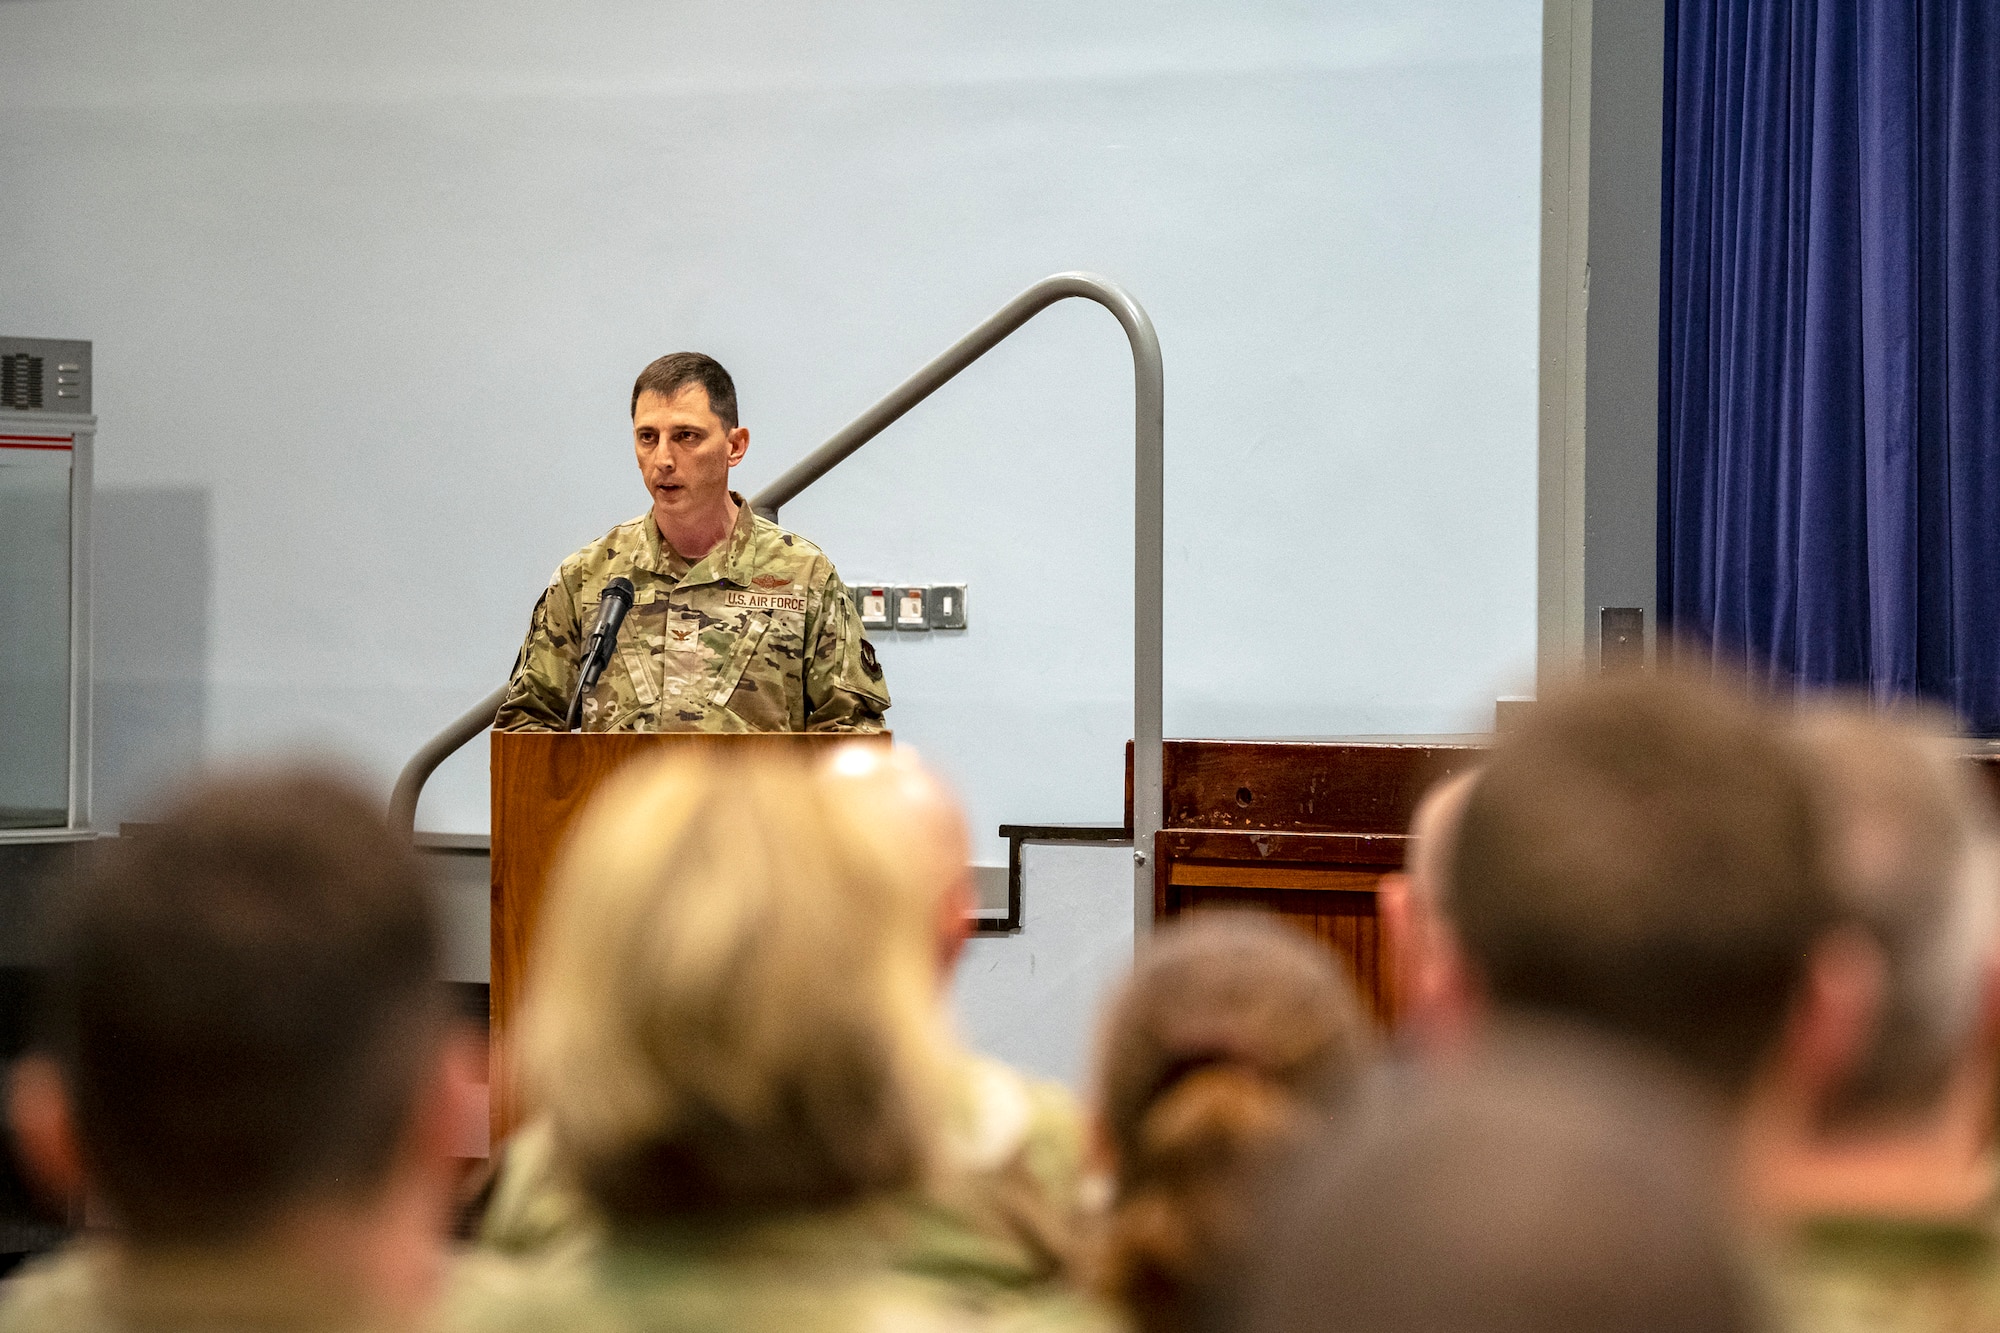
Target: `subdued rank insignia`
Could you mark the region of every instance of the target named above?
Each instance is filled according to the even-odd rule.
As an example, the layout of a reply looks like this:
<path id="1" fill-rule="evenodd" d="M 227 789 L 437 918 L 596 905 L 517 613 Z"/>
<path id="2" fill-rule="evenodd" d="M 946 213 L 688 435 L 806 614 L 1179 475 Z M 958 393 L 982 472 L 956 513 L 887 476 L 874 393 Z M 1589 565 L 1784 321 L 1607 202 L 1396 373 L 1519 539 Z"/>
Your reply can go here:
<path id="1" fill-rule="evenodd" d="M 879 681 L 883 675 L 876 652 L 871 642 L 864 637 L 860 642 L 860 655 L 864 668 L 871 679 Z"/>

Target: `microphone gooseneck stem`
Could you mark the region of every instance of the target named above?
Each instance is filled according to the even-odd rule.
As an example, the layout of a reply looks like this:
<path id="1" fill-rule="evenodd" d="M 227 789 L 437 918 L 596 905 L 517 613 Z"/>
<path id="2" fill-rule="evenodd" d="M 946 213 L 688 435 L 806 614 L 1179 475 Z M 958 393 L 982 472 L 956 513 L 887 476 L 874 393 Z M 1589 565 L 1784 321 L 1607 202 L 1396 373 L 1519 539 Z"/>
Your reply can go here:
<path id="1" fill-rule="evenodd" d="M 580 669 L 577 688 L 570 702 L 565 721 L 565 731 L 577 731 L 581 726 L 584 701 L 599 680 L 613 653 L 622 623 L 634 600 L 634 588 L 628 579 L 617 577 L 608 582 L 601 597 L 597 622 L 588 640 Z"/>
<path id="2" fill-rule="evenodd" d="M 606 635 L 593 636 L 585 658 L 577 686 L 569 707 L 565 730 L 576 731 L 580 727 L 584 701 L 600 678 L 609 658 L 612 642 Z"/>

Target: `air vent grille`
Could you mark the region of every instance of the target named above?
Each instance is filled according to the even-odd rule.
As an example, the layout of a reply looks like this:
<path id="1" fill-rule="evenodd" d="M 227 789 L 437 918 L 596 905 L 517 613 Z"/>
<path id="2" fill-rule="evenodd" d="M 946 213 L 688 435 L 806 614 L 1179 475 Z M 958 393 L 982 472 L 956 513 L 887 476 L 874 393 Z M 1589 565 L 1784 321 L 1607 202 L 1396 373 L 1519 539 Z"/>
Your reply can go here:
<path id="1" fill-rule="evenodd" d="M 0 417 L 31 413 L 42 414 L 83 415 L 91 412 L 92 343 L 85 341 L 0 336 Z"/>
<path id="2" fill-rule="evenodd" d="M 0 356 L 0 406 L 20 410 L 40 410 L 43 406 L 44 358 L 23 352 Z"/>

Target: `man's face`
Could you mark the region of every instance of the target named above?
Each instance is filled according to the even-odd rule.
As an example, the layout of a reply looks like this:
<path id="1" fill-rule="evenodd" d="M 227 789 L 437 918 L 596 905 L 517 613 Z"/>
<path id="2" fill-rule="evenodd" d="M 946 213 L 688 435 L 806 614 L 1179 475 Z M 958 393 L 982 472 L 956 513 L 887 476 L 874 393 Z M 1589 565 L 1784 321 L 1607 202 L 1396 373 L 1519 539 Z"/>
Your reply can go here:
<path id="1" fill-rule="evenodd" d="M 725 429 L 711 407 L 706 390 L 700 384 L 689 384 L 670 397 L 651 392 L 641 394 L 633 410 L 635 454 L 657 518 L 667 522 L 704 514 L 721 505 L 728 490 L 729 470 L 744 458 L 749 439 L 748 428 Z"/>

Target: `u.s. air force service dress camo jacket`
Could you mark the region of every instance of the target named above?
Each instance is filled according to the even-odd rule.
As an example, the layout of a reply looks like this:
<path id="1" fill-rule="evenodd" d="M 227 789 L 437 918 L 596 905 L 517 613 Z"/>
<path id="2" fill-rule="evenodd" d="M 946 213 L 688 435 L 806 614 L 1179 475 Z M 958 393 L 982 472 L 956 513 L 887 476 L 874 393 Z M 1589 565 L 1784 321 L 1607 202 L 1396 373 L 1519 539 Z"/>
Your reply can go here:
<path id="1" fill-rule="evenodd" d="M 879 662 L 834 566 L 816 546 L 753 513 L 747 502 L 731 493 L 740 510 L 730 538 L 691 566 L 664 544 L 650 513 L 618 526 L 562 563 L 537 605 L 495 726 L 502 730 L 562 730 L 603 586 L 615 576 L 630 579 L 636 594 L 609 665 L 582 709 L 583 730 L 732 732 L 880 730 L 890 701 Z"/>

